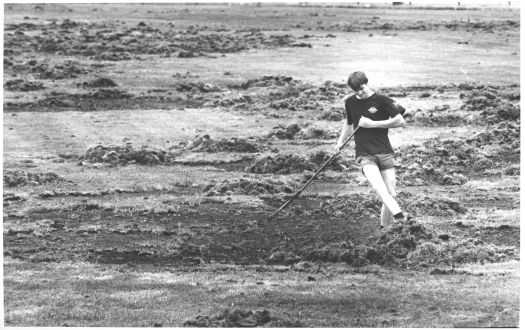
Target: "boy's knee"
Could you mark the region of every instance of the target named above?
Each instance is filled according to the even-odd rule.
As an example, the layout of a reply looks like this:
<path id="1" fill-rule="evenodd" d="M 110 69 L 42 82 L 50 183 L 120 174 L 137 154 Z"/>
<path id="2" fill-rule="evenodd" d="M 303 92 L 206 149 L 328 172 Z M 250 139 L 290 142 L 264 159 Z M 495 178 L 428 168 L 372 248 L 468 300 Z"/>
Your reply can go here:
<path id="1" fill-rule="evenodd" d="M 387 189 L 391 196 L 392 195 L 394 198 L 397 194 L 397 193 L 395 189 L 396 185 L 396 181 L 395 179 L 391 179 L 386 182 L 385 183 Z"/>
<path id="2" fill-rule="evenodd" d="M 379 195 L 390 194 L 389 190 L 383 185 L 379 184 L 371 184 L 373 190 Z"/>

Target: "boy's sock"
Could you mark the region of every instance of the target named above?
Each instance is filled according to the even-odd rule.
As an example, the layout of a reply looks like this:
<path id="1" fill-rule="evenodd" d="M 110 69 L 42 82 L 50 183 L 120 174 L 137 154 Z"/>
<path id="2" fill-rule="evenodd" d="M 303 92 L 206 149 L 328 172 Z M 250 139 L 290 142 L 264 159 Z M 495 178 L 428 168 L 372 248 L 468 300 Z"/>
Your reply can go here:
<path id="1" fill-rule="evenodd" d="M 398 213 L 393 216 L 395 218 L 393 219 L 400 220 L 401 220 L 405 218 L 402 212 L 400 212 Z"/>

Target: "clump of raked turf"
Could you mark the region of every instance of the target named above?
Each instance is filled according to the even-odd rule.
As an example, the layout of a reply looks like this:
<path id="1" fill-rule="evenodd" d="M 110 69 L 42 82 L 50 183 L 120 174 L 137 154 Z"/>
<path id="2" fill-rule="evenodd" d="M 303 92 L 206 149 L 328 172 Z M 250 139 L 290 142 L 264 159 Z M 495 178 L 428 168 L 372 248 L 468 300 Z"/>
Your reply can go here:
<path id="1" fill-rule="evenodd" d="M 284 319 L 272 316 L 270 311 L 266 310 L 253 311 L 249 310 L 237 309 L 232 310 L 226 309 L 223 312 L 216 316 L 211 316 L 199 315 L 192 320 L 188 320 L 183 323 L 183 327 L 198 327 L 202 328 L 213 327 L 215 328 L 220 327 L 236 328 L 247 327 L 258 327 L 262 326 L 267 327 L 303 327 L 304 325 L 300 322 L 296 320 Z"/>
<path id="2" fill-rule="evenodd" d="M 439 184 L 444 185 L 461 185 L 467 182 L 466 174 L 477 172 L 484 173 L 495 168 L 500 168 L 512 164 L 519 163 L 520 147 L 520 123 L 500 123 L 500 124 L 487 127 L 485 131 L 477 132 L 471 137 L 465 140 L 441 139 L 433 139 L 425 141 L 422 145 L 411 145 L 400 149 L 400 182 L 409 185 Z"/>
<path id="3" fill-rule="evenodd" d="M 264 179 L 241 178 L 232 181 L 226 180 L 216 183 L 210 183 L 203 188 L 203 192 L 208 196 L 223 195 L 229 195 L 233 194 L 238 195 L 252 195 L 267 194 L 288 193 L 292 193 L 297 186 L 296 182 L 286 181 L 272 178 Z"/>
<path id="4" fill-rule="evenodd" d="M 485 243 L 478 239 L 453 239 L 448 234 L 446 239 L 442 238 L 443 235 L 435 235 L 421 224 L 413 220 L 395 223 L 381 232 L 376 241 L 368 245 L 354 245 L 351 241 L 333 242 L 322 245 L 317 244 L 296 250 L 275 249 L 267 260 L 268 263 L 292 264 L 301 261 L 326 262 L 343 262 L 353 266 L 363 266 L 369 264 L 387 264 L 401 266 L 409 266 L 438 265 L 442 264 L 451 265 L 466 263 L 496 262 L 513 258 L 519 258 L 519 252 L 515 247 L 499 246 Z"/>
<path id="5" fill-rule="evenodd" d="M 199 315 L 193 320 L 184 321 L 183 326 L 188 327 L 254 327 L 263 325 L 269 322 L 271 319 L 267 310 L 253 312 L 236 309 L 232 311 L 228 310 L 224 310 L 220 315 L 212 317 Z"/>
<path id="6" fill-rule="evenodd" d="M 418 245 L 421 241 L 428 241 L 434 236 L 421 224 L 413 220 L 406 221 L 399 222 L 389 226 L 387 230 L 383 231 L 375 243 L 378 248 L 383 254 L 388 256 L 392 259 L 404 259 L 411 251 L 415 250 Z"/>
<path id="7" fill-rule="evenodd" d="M 467 182 L 467 178 L 463 173 L 472 170 L 482 170 L 490 167 L 494 164 L 488 155 L 480 152 L 480 150 L 462 141 L 448 139 L 444 140 L 436 139 L 432 139 L 423 143 L 423 145 L 413 145 L 405 147 L 400 150 L 400 181 L 408 185 L 422 185 L 430 183 L 445 185 L 461 185 Z"/>
<path id="8" fill-rule="evenodd" d="M 480 132 L 475 132 L 471 137 L 467 138 L 466 142 L 474 145 L 477 147 L 481 147 L 489 145 L 500 145 L 504 148 L 511 148 L 515 151 L 519 151 L 520 145 L 520 123 L 502 122 L 497 125 L 491 126 L 484 130 Z"/>
<path id="9" fill-rule="evenodd" d="M 417 215 L 447 216 L 450 216 L 458 214 L 465 214 L 468 210 L 464 205 L 457 200 L 446 196 L 428 196 L 414 195 L 408 192 L 399 192 L 398 197 L 402 204 L 403 208 L 412 214 Z"/>
<path id="10" fill-rule="evenodd" d="M 274 127 L 270 133 L 268 133 L 267 137 L 274 137 L 278 139 L 294 139 L 296 134 L 301 131 L 299 124 L 295 123 L 293 123 L 286 126 L 282 125 L 280 125 L 276 127 Z"/>
<path id="11" fill-rule="evenodd" d="M 348 196 L 340 196 L 328 199 L 321 203 L 320 207 L 315 212 L 321 215 L 332 218 L 344 218 L 361 219 L 367 217 L 369 218 L 378 213 L 380 208 L 380 201 L 374 193 L 371 192 L 366 194 L 360 193 L 352 194 Z"/>
<path id="12" fill-rule="evenodd" d="M 498 94 L 497 90 L 489 88 L 487 89 L 475 90 L 460 94 L 460 98 L 464 101 L 463 105 L 461 107 L 462 110 L 471 111 L 481 111 L 490 108 L 492 109 L 498 106 L 502 101 Z"/>
<path id="13" fill-rule="evenodd" d="M 214 140 L 207 134 L 202 136 L 198 136 L 187 144 L 184 148 L 194 152 L 233 152 L 256 153 L 271 149 L 268 145 L 264 145 L 262 139 L 248 138 L 248 139 L 232 137 L 233 138 L 225 138 L 218 140 Z"/>
<path id="14" fill-rule="evenodd" d="M 331 139 L 335 138 L 339 136 L 339 131 L 332 129 L 323 127 L 316 123 L 307 122 L 301 126 L 297 123 L 293 123 L 286 126 L 282 125 L 273 128 L 271 132 L 266 136 L 270 138 L 274 137 L 278 139 Z"/>
<path id="15" fill-rule="evenodd" d="M 387 261 L 386 256 L 374 247 L 363 245 L 355 245 L 349 241 L 337 242 L 331 243 L 321 246 L 309 247 L 301 249 L 298 253 L 301 257 L 302 260 L 317 262 L 332 262 L 334 263 L 343 262 L 353 266 L 363 266 L 370 263 L 379 264 L 383 264 Z"/>
<path id="16" fill-rule="evenodd" d="M 53 172 L 33 172 L 22 170 L 4 170 L 3 182 L 5 186 L 12 187 L 27 185 L 27 184 L 40 185 L 48 183 L 64 181 L 65 180 Z"/>
<path id="17" fill-rule="evenodd" d="M 520 119 L 520 106 L 512 103 L 505 99 L 509 99 L 509 95 L 504 95 L 494 88 L 487 87 L 487 88 L 472 91 L 468 93 L 461 93 L 460 98 L 464 100 L 464 104 L 461 106 L 461 110 L 472 111 L 481 111 L 480 115 L 482 119 L 483 123 L 498 123 L 506 121 L 515 121 Z"/>
<path id="18" fill-rule="evenodd" d="M 306 156 L 302 155 L 284 154 L 279 154 L 275 156 L 265 156 L 257 158 L 252 164 L 244 170 L 247 172 L 262 174 L 268 173 L 279 174 L 285 174 L 302 172 L 307 171 L 315 171 L 332 156 L 324 151 L 319 151 L 317 152 Z M 327 170 L 343 171 L 353 166 L 350 160 L 346 160 L 339 156 L 336 156 L 333 160 L 326 168 Z"/>
<path id="19" fill-rule="evenodd" d="M 89 147 L 85 153 L 80 158 L 81 162 L 96 163 L 105 163 L 113 165 L 123 165 L 137 163 L 135 164 L 152 165 L 166 165 L 171 163 L 175 155 L 161 148 L 157 148 L 148 146 L 143 146 L 140 148 L 136 148 L 129 144 L 123 145 L 112 145 L 108 146 L 100 145 Z"/>
<path id="20" fill-rule="evenodd" d="M 315 210 L 315 213 L 330 218 L 348 218 L 357 219 L 370 218 L 377 214 L 380 210 L 381 203 L 376 194 L 371 192 L 365 194 L 361 193 L 351 194 L 328 199 L 322 202 L 319 208 Z M 403 191 L 398 194 L 398 197 L 403 209 L 407 210 L 410 214 L 419 215 L 446 216 L 453 216 L 459 214 L 465 214 L 468 210 L 461 202 L 452 198 L 445 196 L 429 196 L 413 195 L 412 193 Z"/>
<path id="21" fill-rule="evenodd" d="M 15 79 L 13 80 L 9 80 L 4 84 L 4 88 L 7 90 L 12 91 L 21 91 L 23 92 L 39 90 L 44 89 L 44 87 L 42 83 L 38 82 L 24 81 L 23 79 Z"/>
<path id="22" fill-rule="evenodd" d="M 497 262 L 517 257 L 518 253 L 514 247 L 498 246 L 491 244 L 486 244 L 478 239 L 470 238 L 465 240 L 437 241 L 439 240 L 423 242 L 407 256 L 407 263 L 415 265 L 426 264 L 442 264 L 451 265 L 467 263 Z"/>
<path id="23" fill-rule="evenodd" d="M 451 126 L 449 127 L 461 126 L 472 122 L 471 116 L 466 116 L 458 114 L 453 110 L 449 110 L 450 106 L 446 105 L 444 106 L 439 106 L 429 110 L 425 111 L 418 109 L 414 112 L 408 113 L 404 115 L 405 119 L 408 123 L 414 123 L 418 125 L 427 126 Z"/>
<path id="24" fill-rule="evenodd" d="M 394 224 L 387 229 L 385 229 L 374 243 L 370 245 L 355 245 L 352 241 L 332 242 L 325 244 L 317 244 L 296 250 L 291 250 L 283 248 L 275 248 L 267 260 L 268 263 L 280 264 L 292 264 L 301 261 L 326 262 L 343 262 L 353 266 L 363 266 L 369 264 L 400 264 L 404 263 L 408 254 L 416 249 L 421 242 L 432 240 L 433 236 L 423 225 L 411 220 Z"/>

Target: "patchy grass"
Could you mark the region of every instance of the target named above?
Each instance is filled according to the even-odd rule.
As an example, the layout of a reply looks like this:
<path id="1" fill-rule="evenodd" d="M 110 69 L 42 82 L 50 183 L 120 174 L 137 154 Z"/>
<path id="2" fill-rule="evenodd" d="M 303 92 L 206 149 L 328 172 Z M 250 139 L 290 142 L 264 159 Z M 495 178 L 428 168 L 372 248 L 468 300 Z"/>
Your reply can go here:
<path id="1" fill-rule="evenodd" d="M 194 270 L 162 269 L 152 270 L 131 268 L 124 266 L 103 266 L 84 263 L 29 263 L 16 261 L 6 258 L 4 268 L 5 322 L 6 326 L 84 326 L 152 327 L 156 326 L 181 327 L 184 322 L 199 315 L 216 316 L 225 309 L 268 310 L 274 316 L 299 321 L 307 327 L 513 327 L 517 326 L 519 271 L 519 262 L 511 262 L 494 266 L 464 266 L 474 275 L 439 275 L 381 268 L 353 268 L 345 266 L 322 266 L 318 273 L 315 266 L 311 271 L 296 271 L 289 269 L 257 266 L 245 267 L 222 265 L 208 265 Z"/>

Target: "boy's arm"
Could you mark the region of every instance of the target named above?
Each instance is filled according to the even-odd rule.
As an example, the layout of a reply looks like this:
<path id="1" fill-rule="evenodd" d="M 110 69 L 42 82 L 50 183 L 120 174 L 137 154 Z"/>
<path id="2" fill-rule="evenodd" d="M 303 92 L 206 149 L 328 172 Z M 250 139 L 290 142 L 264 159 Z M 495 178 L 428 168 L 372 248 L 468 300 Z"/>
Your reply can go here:
<path id="1" fill-rule="evenodd" d="M 353 133 L 353 126 L 348 124 L 346 120 L 344 120 L 342 130 L 340 136 L 336 145 L 336 149 L 339 150 L 340 150 L 347 137 Z"/>
<path id="2" fill-rule="evenodd" d="M 397 115 L 393 117 L 386 120 L 374 121 L 370 119 L 365 117 L 361 117 L 359 122 L 359 126 L 366 128 L 394 128 L 401 127 L 405 126 L 405 121 L 402 115 L 401 114 L 397 114 Z"/>

